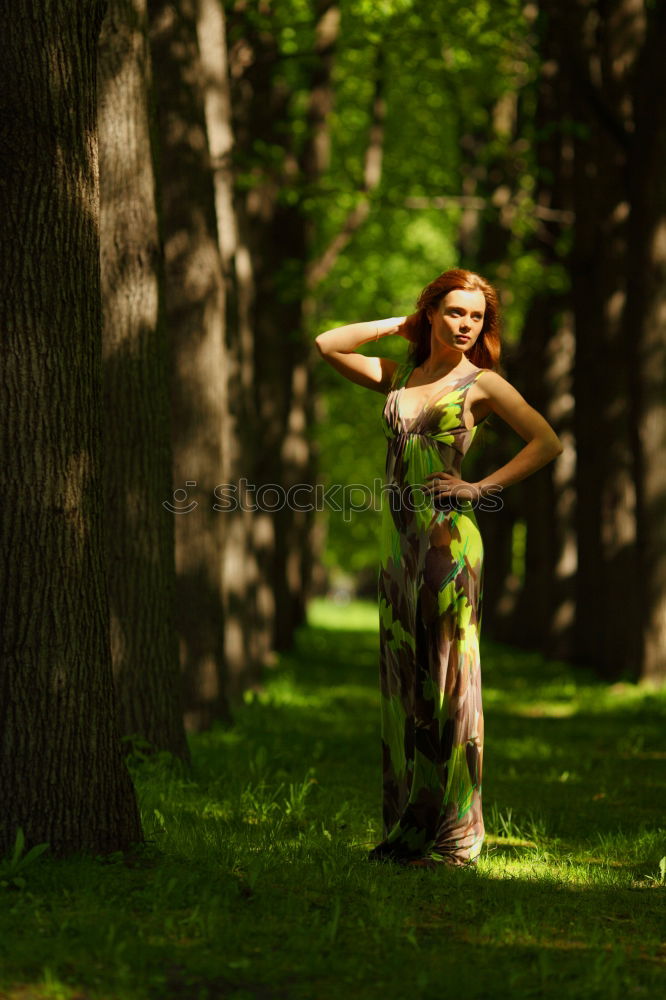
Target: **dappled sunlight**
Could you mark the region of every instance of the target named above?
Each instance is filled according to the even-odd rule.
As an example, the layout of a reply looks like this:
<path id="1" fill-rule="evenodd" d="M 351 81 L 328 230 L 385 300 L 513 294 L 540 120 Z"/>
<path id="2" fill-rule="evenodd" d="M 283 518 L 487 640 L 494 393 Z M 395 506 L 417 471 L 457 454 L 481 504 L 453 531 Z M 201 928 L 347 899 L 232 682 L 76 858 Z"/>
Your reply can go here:
<path id="1" fill-rule="evenodd" d="M 233 724 L 190 735 L 191 770 L 167 754 L 130 757 L 147 843 L 135 858 L 84 859 L 59 863 L 42 859 L 27 875 L 30 895 L 15 892 L 9 919 L 22 930 L 15 961 L 52 972 L 53 1000 L 74 1000 L 77 982 L 94 982 L 98 961 L 115 970 L 114 989 L 100 996 L 85 986 L 92 1000 L 160 1000 L 190 980 L 211 996 L 268 995 L 274 983 L 296 982 L 294 998 L 336 1000 L 342 976 L 362 984 L 363 997 L 402 1000 L 416 959 L 427 981 L 465 987 L 459 969 L 475 964 L 476 1000 L 493 995 L 499 976 L 515 997 L 553 996 L 577 982 L 581 998 L 606 996 L 609 976 L 630 996 L 630 983 L 658 995 L 666 973 L 661 927 L 666 885 L 666 829 L 663 825 L 663 764 L 644 757 L 660 744 L 665 713 L 659 698 L 622 698 L 584 680 L 568 665 L 543 663 L 537 672 L 531 654 L 488 645 L 486 653 L 487 759 L 483 794 L 486 835 L 477 868 L 409 871 L 395 865 L 368 864 L 367 854 L 380 835 L 381 788 L 375 625 L 361 629 L 368 608 L 356 608 L 356 629 L 347 628 L 346 610 L 335 606 L 317 611 L 325 626 L 300 628 L 295 647 L 265 674 L 264 686 L 237 707 Z M 526 706 L 556 704 L 560 685 L 567 699 L 580 699 L 572 716 L 535 718 L 521 712 Z M 149 970 L 150 990 L 135 990 L 138 968 Z"/>
<path id="2" fill-rule="evenodd" d="M 271 705 L 289 707 L 304 707 L 314 710 L 319 709 L 324 711 L 335 702 L 347 702 L 351 706 L 378 707 L 378 695 L 367 686 L 349 684 L 340 686 L 331 685 L 317 695 L 311 691 L 305 691 L 297 686 L 293 677 L 286 676 L 278 679 L 263 691 L 248 692 L 244 699 L 246 704 L 251 705 L 255 702 L 263 706 Z"/>
<path id="3" fill-rule="evenodd" d="M 379 626 L 379 617 L 376 605 L 366 601 L 351 600 L 337 603 L 319 598 L 311 601 L 308 607 L 308 623 L 312 628 L 367 632 L 378 632 Z"/>

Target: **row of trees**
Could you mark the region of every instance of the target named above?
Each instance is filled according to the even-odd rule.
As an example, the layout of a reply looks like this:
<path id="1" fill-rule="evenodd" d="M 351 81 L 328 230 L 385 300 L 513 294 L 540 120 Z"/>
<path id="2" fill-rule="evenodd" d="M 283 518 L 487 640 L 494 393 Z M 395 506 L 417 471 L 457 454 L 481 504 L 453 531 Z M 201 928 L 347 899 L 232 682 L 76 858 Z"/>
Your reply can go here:
<path id="1" fill-rule="evenodd" d="M 618 0 L 608 5 L 541 0 L 534 30 L 538 69 L 533 128 L 536 180 L 533 199 L 541 217 L 533 239 L 535 257 L 545 274 L 565 268 L 568 280 L 561 285 L 546 282 L 532 295 L 523 324 L 521 348 L 513 358 L 514 379 L 535 406 L 547 415 L 567 446 L 560 461 L 516 489 L 514 512 L 500 527 L 506 553 L 503 568 L 496 560 L 489 573 L 488 626 L 496 636 L 594 667 L 603 676 L 663 681 L 666 676 L 666 262 L 663 234 L 666 230 L 666 114 L 656 98 L 666 84 L 666 65 L 660 53 L 666 38 L 666 9 L 664 4 Z M 525 572 L 521 590 L 515 591 L 506 532 L 522 508 L 526 526 Z"/>
<path id="2" fill-rule="evenodd" d="M 217 488 L 243 478 L 256 487 L 362 476 L 380 436 L 376 397 L 317 368 L 310 335 L 336 322 L 409 312 L 418 288 L 452 263 L 481 269 L 500 287 L 507 310 L 506 374 L 548 418 L 568 447 L 559 461 L 507 493 L 502 516 L 488 515 L 481 526 L 487 545 L 484 620 L 485 633 L 594 665 L 607 676 L 663 677 L 666 623 L 664 360 L 664 151 L 666 124 L 655 100 L 663 82 L 664 8 L 647 0 L 526 4 L 431 5 L 423 0 L 285 0 L 112 0 L 84 5 L 67 0 L 35 16 L 24 1 L 1 18 L 0 51 L 6 82 L 1 99 L 3 328 L 2 727 L 0 851 L 22 825 L 29 842 L 48 841 L 54 852 L 115 850 L 141 837 L 135 797 L 123 760 L 121 739 L 138 737 L 188 760 L 185 732 L 230 718 L 230 707 L 302 623 L 322 541 L 311 511 L 225 509 Z M 362 570 L 368 528 L 329 518 L 328 564 L 341 557 Z M 485 431 L 484 472 L 507 461 L 511 442 L 492 422 Z M 519 540 L 526 541 L 522 584 L 515 566 Z"/>
<path id="3" fill-rule="evenodd" d="M 316 57 L 290 82 L 275 76 L 275 29 L 262 5 L 231 4 L 228 22 L 219 0 L 101 0 L 45 7 L 38 20 L 23 2 L 2 20 L 2 61 L 9 84 L 3 94 L 3 320 L 4 504 L 3 533 L 2 814 L 0 850 L 8 848 L 19 825 L 29 842 L 48 841 L 56 854 L 76 849 L 113 850 L 141 839 L 138 811 L 121 750 L 123 736 L 189 759 L 185 731 L 230 718 L 230 706 L 279 650 L 287 647 L 303 618 L 311 568 L 311 516 L 283 508 L 269 514 L 215 503 L 221 487 L 243 477 L 256 486 L 312 480 L 310 346 L 304 335 L 309 224 L 297 186 L 315 183 L 326 161 L 325 129 L 330 63 L 340 12 L 333 2 L 302 4 Z M 295 86 L 307 98 L 297 145 L 282 131 Z M 271 158 L 276 143 L 285 155 Z"/>

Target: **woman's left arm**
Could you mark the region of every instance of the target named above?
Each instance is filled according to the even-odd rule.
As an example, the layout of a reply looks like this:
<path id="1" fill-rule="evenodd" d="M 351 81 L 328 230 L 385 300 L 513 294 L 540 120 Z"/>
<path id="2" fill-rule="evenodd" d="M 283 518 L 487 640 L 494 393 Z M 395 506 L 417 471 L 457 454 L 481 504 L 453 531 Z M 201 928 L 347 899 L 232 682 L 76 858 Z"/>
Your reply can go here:
<path id="1" fill-rule="evenodd" d="M 526 478 L 547 464 L 563 451 L 562 443 L 553 429 L 541 414 L 530 405 L 514 387 L 497 373 L 488 370 L 475 383 L 482 389 L 490 409 L 501 417 L 527 443 L 511 460 L 493 473 L 474 483 L 467 483 L 450 474 L 444 473 L 434 473 L 425 478 L 436 480 L 431 484 L 433 494 L 441 496 L 454 491 L 457 495 L 460 487 L 460 496 L 471 490 L 474 499 L 487 495 L 497 489 L 512 485 Z"/>

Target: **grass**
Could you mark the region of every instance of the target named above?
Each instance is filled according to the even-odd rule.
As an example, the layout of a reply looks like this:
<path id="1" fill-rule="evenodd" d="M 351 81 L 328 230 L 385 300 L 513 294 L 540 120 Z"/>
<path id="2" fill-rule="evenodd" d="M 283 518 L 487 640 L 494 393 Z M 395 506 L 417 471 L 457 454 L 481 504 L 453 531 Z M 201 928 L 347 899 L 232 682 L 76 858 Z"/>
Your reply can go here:
<path id="1" fill-rule="evenodd" d="M 367 864 L 366 852 L 379 839 L 380 797 L 376 610 L 373 605 L 314 602 L 294 649 L 269 674 L 263 691 L 247 696 L 232 730 L 219 727 L 190 738 L 194 765 L 188 774 L 167 757 L 131 759 L 148 843 L 131 855 L 53 861 L 47 851 L 12 874 L 9 860 L 0 871 L 0 997 L 12 1000 L 218 1000 L 439 999 L 446 994 L 476 998 L 651 998 L 666 990 L 664 927 L 666 860 L 664 733 L 666 694 L 627 684 L 607 686 L 563 663 L 485 642 L 482 657 L 486 732 L 483 797 L 487 836 L 478 869 L 405 870 Z"/>

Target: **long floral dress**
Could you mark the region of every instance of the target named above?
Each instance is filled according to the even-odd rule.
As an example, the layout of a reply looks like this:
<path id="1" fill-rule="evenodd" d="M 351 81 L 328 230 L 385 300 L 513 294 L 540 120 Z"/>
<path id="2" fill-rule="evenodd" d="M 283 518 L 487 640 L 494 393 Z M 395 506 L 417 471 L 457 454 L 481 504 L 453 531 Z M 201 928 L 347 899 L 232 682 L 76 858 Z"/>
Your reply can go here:
<path id="1" fill-rule="evenodd" d="M 478 427 L 466 428 L 463 421 L 466 393 L 485 369 L 466 373 L 412 418 L 402 417 L 399 407 L 402 390 L 414 367 L 405 362 L 397 367 L 382 415 L 382 425 L 388 442 L 382 507 L 381 560 L 378 577 L 380 633 L 381 728 L 383 759 L 383 841 L 370 852 L 370 859 L 405 862 L 425 858 L 456 865 L 476 863 L 485 836 L 481 798 L 484 729 L 479 648 L 483 585 L 483 545 L 472 501 L 432 496 L 419 489 L 430 472 L 446 471 L 461 477 L 461 464 Z"/>

